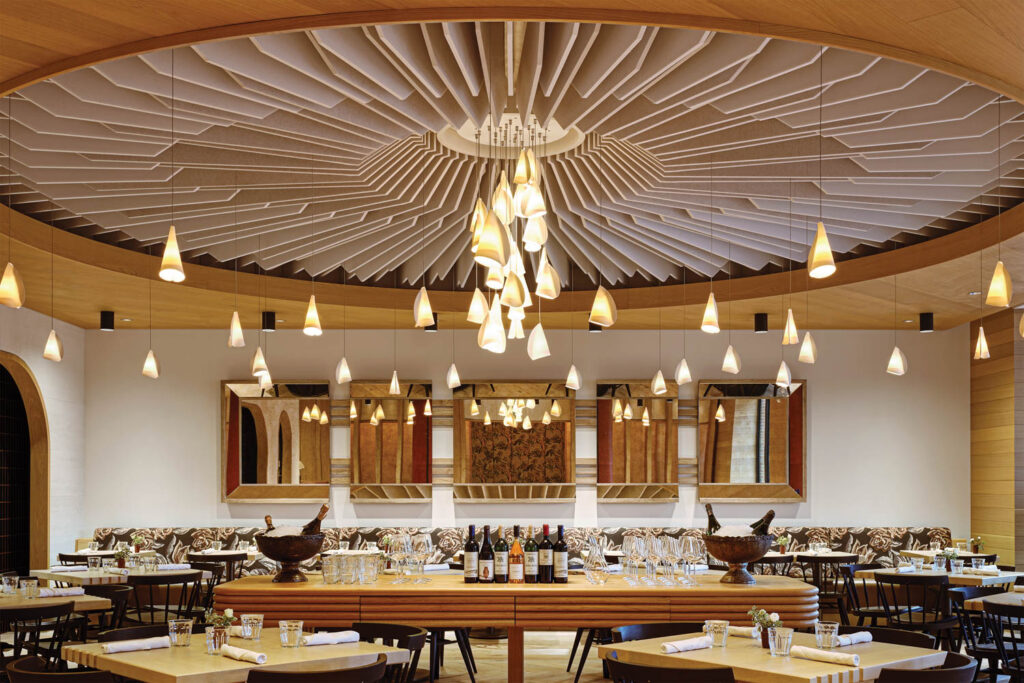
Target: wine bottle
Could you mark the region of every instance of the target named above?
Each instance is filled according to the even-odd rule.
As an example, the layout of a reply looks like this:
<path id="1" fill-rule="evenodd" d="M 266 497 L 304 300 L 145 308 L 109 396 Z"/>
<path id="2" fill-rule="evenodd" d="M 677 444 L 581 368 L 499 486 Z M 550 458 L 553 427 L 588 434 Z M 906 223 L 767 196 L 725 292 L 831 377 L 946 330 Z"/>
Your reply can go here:
<path id="1" fill-rule="evenodd" d="M 494 583 L 494 569 L 495 563 L 494 552 L 490 537 L 490 526 L 485 524 L 483 532 L 483 542 L 480 548 L 478 559 L 478 583 Z"/>
<path id="2" fill-rule="evenodd" d="M 508 579 L 509 583 L 516 584 L 521 584 L 525 582 L 525 557 L 522 546 L 519 539 L 520 533 L 520 525 L 514 525 L 513 540 L 512 545 L 509 551 L 508 562 L 509 568 Z"/>
<path id="3" fill-rule="evenodd" d="M 264 517 L 267 529 L 268 532 L 273 530 L 274 528 L 271 515 L 266 515 L 265 518 Z"/>
<path id="4" fill-rule="evenodd" d="M 753 524 L 750 525 L 752 535 L 768 535 L 771 522 L 772 522 L 775 516 L 775 510 L 769 510 L 762 518 Z"/>
<path id="5" fill-rule="evenodd" d="M 499 525 L 496 539 L 494 543 L 494 583 L 509 583 L 509 547 L 503 535 L 503 527 Z"/>
<path id="6" fill-rule="evenodd" d="M 529 527 L 524 548 L 524 559 L 525 583 L 537 583 L 539 571 L 539 558 L 538 547 L 534 539 L 534 534 L 532 525 Z"/>
<path id="7" fill-rule="evenodd" d="M 320 533 L 321 525 L 322 520 L 325 518 L 330 508 L 329 504 L 323 504 L 320 509 L 316 517 L 315 517 L 302 528 L 302 535 L 311 535 Z"/>
<path id="8" fill-rule="evenodd" d="M 564 538 L 564 525 L 557 525 L 557 539 L 553 547 L 553 581 L 556 583 L 568 583 L 568 548 Z"/>
<path id="9" fill-rule="evenodd" d="M 707 503 L 705 507 L 708 517 L 707 535 L 714 535 L 722 526 L 718 521 L 714 514 L 711 503 Z"/>
<path id="10" fill-rule="evenodd" d="M 548 524 L 544 524 L 543 529 L 542 540 L 538 547 L 538 582 L 547 584 L 552 583 L 553 577 L 553 546 L 549 538 L 550 529 Z"/>
<path id="11" fill-rule="evenodd" d="M 464 547 L 463 563 L 464 569 L 464 579 L 465 583 L 478 583 L 478 575 L 479 547 L 475 539 L 475 525 L 469 525 L 469 535 Z"/>

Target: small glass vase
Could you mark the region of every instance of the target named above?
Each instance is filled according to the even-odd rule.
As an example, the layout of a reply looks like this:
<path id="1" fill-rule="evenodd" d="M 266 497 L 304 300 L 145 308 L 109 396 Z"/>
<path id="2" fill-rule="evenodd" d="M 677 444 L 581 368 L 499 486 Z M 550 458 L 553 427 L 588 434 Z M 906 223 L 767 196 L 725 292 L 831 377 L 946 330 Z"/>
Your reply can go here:
<path id="1" fill-rule="evenodd" d="M 761 644 L 763 649 L 770 649 L 769 638 L 768 633 L 768 629 L 762 627 L 760 630 L 760 634 Z"/>

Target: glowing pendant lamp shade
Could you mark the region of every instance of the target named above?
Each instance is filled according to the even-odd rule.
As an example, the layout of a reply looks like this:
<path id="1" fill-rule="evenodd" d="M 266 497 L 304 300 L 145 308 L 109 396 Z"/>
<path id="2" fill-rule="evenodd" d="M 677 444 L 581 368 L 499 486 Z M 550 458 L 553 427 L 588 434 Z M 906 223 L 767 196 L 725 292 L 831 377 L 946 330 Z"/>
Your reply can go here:
<path id="1" fill-rule="evenodd" d="M 321 425 L 325 425 L 329 424 L 329 419 L 328 415 L 326 411 L 322 412 L 320 417 L 319 422 Z"/>
<path id="2" fill-rule="evenodd" d="M 270 374 L 268 373 L 259 376 L 258 381 L 258 387 L 262 390 L 271 390 L 273 387 L 273 381 Z"/>
<path id="3" fill-rule="evenodd" d="M 723 404 L 719 404 L 715 414 L 715 420 L 719 422 L 724 422 L 726 419 L 726 417 Z"/>
<path id="4" fill-rule="evenodd" d="M 1006 307 L 1010 305 L 1010 301 L 1012 297 L 1012 282 L 1010 276 L 1001 260 L 996 264 L 986 297 L 985 303 L 990 306 L 999 307 Z"/>
<path id="5" fill-rule="evenodd" d="M 889 360 L 886 372 L 893 375 L 900 376 L 904 375 L 907 371 L 908 367 L 908 363 L 905 355 L 898 346 L 895 345 Z"/>
<path id="6" fill-rule="evenodd" d="M 393 374 L 389 386 L 389 395 L 399 395 L 401 392 L 399 381 L 397 373 L 397 370 L 393 370 Z"/>
<path id="7" fill-rule="evenodd" d="M 315 402 L 310 413 L 311 419 L 315 421 L 319 420 L 321 413 L 318 403 L 317 405 Z"/>
<path id="8" fill-rule="evenodd" d="M 522 216 L 528 219 L 533 219 L 542 217 L 547 214 L 546 206 L 542 192 L 538 185 L 528 185 L 523 201 Z"/>
<path id="9" fill-rule="evenodd" d="M 741 362 L 738 354 L 730 343 L 727 348 L 723 361 L 722 367 L 722 371 L 731 374 L 739 374 L 741 367 Z"/>
<path id="10" fill-rule="evenodd" d="M 516 185 L 516 188 L 513 194 L 513 203 L 514 213 L 516 217 L 522 218 L 526 217 L 526 209 L 528 196 L 529 186 L 525 184 Z"/>
<path id="11" fill-rule="evenodd" d="M 51 329 L 44 347 L 43 358 L 56 362 L 60 362 L 63 357 L 63 347 L 62 342 L 54 329 Z"/>
<path id="12" fill-rule="evenodd" d="M 369 422 L 372 426 L 376 426 L 380 423 L 379 422 L 376 411 L 375 411 L 371 413 L 371 416 Z"/>
<path id="13" fill-rule="evenodd" d="M 990 352 L 983 326 L 979 324 L 979 330 L 973 356 L 974 360 L 989 359 L 990 357 Z"/>
<path id="14" fill-rule="evenodd" d="M 346 357 L 343 357 L 336 367 L 335 377 L 338 384 L 343 384 L 351 381 L 352 377 Z"/>
<path id="15" fill-rule="evenodd" d="M 508 182 L 506 173 L 502 171 L 499 182 L 492 196 L 491 208 L 494 215 L 505 225 L 510 224 L 514 217 L 513 196 Z"/>
<path id="16" fill-rule="evenodd" d="M 535 184 L 539 180 L 538 169 L 535 155 L 532 149 L 527 148 L 521 151 L 515 168 L 513 182 L 518 185 L 521 184 Z"/>
<path id="17" fill-rule="evenodd" d="M 485 410 L 483 422 L 484 426 L 488 426 L 492 424 L 491 418 L 488 411 Z"/>
<path id="18" fill-rule="evenodd" d="M 479 405 L 476 400 L 472 400 L 470 406 L 470 415 L 475 416 L 479 415 L 480 410 L 479 409 Z"/>
<path id="19" fill-rule="evenodd" d="M 562 411 L 560 405 L 558 401 L 553 401 L 551 407 L 550 412 L 553 417 L 561 417 Z"/>
<path id="20" fill-rule="evenodd" d="M 523 418 L 522 427 L 525 430 L 530 430 L 532 427 L 532 423 L 528 414 Z"/>
<path id="21" fill-rule="evenodd" d="M 421 287 L 414 301 L 414 322 L 416 327 L 426 327 L 434 324 L 433 313 L 430 302 L 428 293 L 425 287 Z"/>
<path id="22" fill-rule="evenodd" d="M 406 423 L 412 425 L 414 421 L 416 415 L 414 403 L 410 400 L 407 405 Z"/>
<path id="23" fill-rule="evenodd" d="M 378 422 L 385 419 L 385 413 L 381 403 L 378 403 L 374 412 L 373 416 Z"/>
<path id="24" fill-rule="evenodd" d="M 482 266 L 492 268 L 503 268 L 507 262 L 509 254 L 509 243 L 507 231 L 494 210 L 488 212 L 481 231 L 474 260 Z"/>
<path id="25" fill-rule="evenodd" d="M 148 352 L 143 365 L 142 374 L 147 377 L 154 379 L 159 378 L 159 365 L 152 348 Z"/>
<path id="26" fill-rule="evenodd" d="M 542 324 L 538 322 L 531 331 L 527 343 L 527 351 L 528 355 L 531 360 L 538 360 L 550 356 L 550 351 Z"/>
<path id="27" fill-rule="evenodd" d="M 485 285 L 487 288 L 495 290 L 502 289 L 504 282 L 504 275 L 501 268 L 493 267 L 488 269 L 485 281 Z"/>
<path id="28" fill-rule="evenodd" d="M 511 308 L 515 308 L 523 306 L 525 301 L 525 284 L 522 278 L 514 272 L 511 272 L 505 280 L 504 288 L 502 290 L 500 300 L 501 304 Z"/>
<path id="29" fill-rule="evenodd" d="M 651 391 L 656 395 L 661 395 L 667 393 L 667 386 L 662 371 L 659 369 L 652 380 L 651 387 Z"/>
<path id="30" fill-rule="evenodd" d="M 783 360 L 780 365 L 776 379 L 775 384 L 781 388 L 785 388 L 792 384 L 792 376 L 787 363 Z"/>
<path id="31" fill-rule="evenodd" d="M 356 407 L 356 401 L 350 398 L 350 407 L 349 414 L 350 420 L 354 420 L 358 419 L 358 411 Z"/>
<path id="32" fill-rule="evenodd" d="M 817 232 L 808 256 L 808 270 L 810 278 L 821 279 L 826 278 L 835 273 L 836 267 L 825 228 L 823 222 L 819 221 L 817 225 Z"/>
<path id="33" fill-rule="evenodd" d="M 576 366 L 572 364 L 567 375 L 566 384 L 565 382 L 567 388 L 573 390 L 579 390 L 580 386 L 580 377 L 578 372 Z"/>
<path id="34" fill-rule="evenodd" d="M 508 315 L 509 320 L 516 321 L 521 321 L 525 319 L 525 310 L 521 307 L 510 307 L 507 315 Z"/>
<path id="35" fill-rule="evenodd" d="M 604 327 L 609 327 L 614 325 L 617 319 L 617 308 L 610 292 L 602 286 L 599 286 L 595 295 L 589 319 L 589 322 Z"/>
<path id="36" fill-rule="evenodd" d="M 483 323 L 487 316 L 488 310 L 488 306 L 486 298 L 480 289 L 476 288 L 473 295 L 467 316 L 467 320 L 472 323 L 477 324 Z"/>
<path id="37" fill-rule="evenodd" d="M 627 401 L 624 408 L 623 413 L 623 417 L 627 420 L 632 420 L 633 416 L 632 401 Z"/>
<path id="38" fill-rule="evenodd" d="M 682 385 L 692 382 L 692 379 L 688 364 L 685 358 L 682 358 L 676 368 L 674 377 L 677 384 Z"/>
<path id="39" fill-rule="evenodd" d="M 310 297 L 303 328 L 303 333 L 308 336 L 322 336 L 322 330 L 316 305 L 315 296 L 311 295 Z"/>
<path id="40" fill-rule="evenodd" d="M 508 339 L 521 339 L 525 337 L 524 329 L 522 324 L 522 320 L 518 319 L 514 319 L 510 322 L 508 336 L 507 334 Z"/>
<path id="41" fill-rule="evenodd" d="M 705 309 L 701 325 L 701 330 L 706 333 L 712 334 L 716 334 L 720 332 L 717 303 L 713 293 L 711 291 Z"/>
<path id="42" fill-rule="evenodd" d="M 650 427 L 650 416 L 648 407 L 645 406 L 643 412 L 641 422 L 644 427 Z"/>
<path id="43" fill-rule="evenodd" d="M 622 405 L 618 398 L 613 401 L 613 418 L 615 422 L 621 422 L 623 414 Z"/>
<path id="44" fill-rule="evenodd" d="M 502 318 L 499 299 L 494 296 L 486 322 L 479 328 L 477 341 L 479 347 L 490 352 L 499 354 L 505 351 L 506 345 L 504 324 Z"/>
<path id="45" fill-rule="evenodd" d="M 523 235 L 523 241 L 525 250 L 529 252 L 536 252 L 541 250 L 548 238 L 548 231 L 546 222 L 542 216 L 528 218 Z"/>
<path id="46" fill-rule="evenodd" d="M 185 275 L 183 269 L 178 243 L 176 237 L 175 227 L 171 224 L 168 234 L 159 272 L 160 279 L 170 282 L 178 283 L 185 280 Z"/>
<path id="47" fill-rule="evenodd" d="M 543 414 L 542 420 L 542 424 L 547 425 L 551 424 L 551 416 L 547 410 Z"/>
<path id="48" fill-rule="evenodd" d="M 238 311 L 234 311 L 232 315 L 229 330 L 228 347 L 232 348 L 240 348 L 245 346 L 244 336 Z"/>
<path id="49" fill-rule="evenodd" d="M 546 258 L 542 257 L 542 262 L 537 277 L 537 282 L 535 292 L 538 297 L 549 300 L 555 299 L 560 295 L 561 285 L 560 278 L 557 272 L 552 265 L 548 262 Z"/>
<path id="50" fill-rule="evenodd" d="M 258 346 L 254 354 L 251 366 L 251 374 L 255 377 L 269 374 L 269 370 L 264 355 L 260 346 Z"/>
<path id="51" fill-rule="evenodd" d="M 471 217 L 470 224 L 470 232 L 472 233 L 471 248 L 471 253 L 476 253 L 487 215 L 487 211 L 486 206 L 480 198 L 478 198 Z"/>
<path id="52" fill-rule="evenodd" d="M 453 361 L 446 374 L 446 382 L 449 389 L 454 389 L 462 385 L 461 380 L 455 363 Z"/>
<path id="53" fill-rule="evenodd" d="M 424 416 L 432 416 L 432 411 L 430 399 L 427 399 L 425 402 L 423 412 Z"/>
<path id="54" fill-rule="evenodd" d="M 301 419 L 305 422 L 309 422 L 312 420 L 310 408 L 307 405 L 303 411 Z"/>
<path id="55" fill-rule="evenodd" d="M 801 345 L 799 350 L 798 361 L 803 363 L 812 364 L 816 362 L 817 351 L 816 344 L 812 336 L 810 331 L 806 331 Z"/>
<path id="56" fill-rule="evenodd" d="M 5 268 L 2 278 L 0 278 L 0 303 L 11 308 L 19 309 L 24 305 L 25 297 L 25 290 L 23 282 L 19 273 L 12 262 L 8 262 Z"/>
<path id="57" fill-rule="evenodd" d="M 790 307 L 787 314 L 787 319 L 784 330 L 782 342 L 783 345 L 794 345 L 800 343 L 799 334 L 796 325 L 792 309 Z"/>

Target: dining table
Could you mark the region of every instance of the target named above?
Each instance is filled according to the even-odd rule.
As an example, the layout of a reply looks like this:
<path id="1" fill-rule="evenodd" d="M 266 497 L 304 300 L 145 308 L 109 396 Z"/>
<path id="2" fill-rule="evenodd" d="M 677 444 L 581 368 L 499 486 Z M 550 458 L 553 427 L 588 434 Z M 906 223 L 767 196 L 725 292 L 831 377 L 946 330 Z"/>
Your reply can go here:
<path id="1" fill-rule="evenodd" d="M 985 602 L 1018 607 L 1024 606 L 1024 592 L 1012 591 L 970 599 L 966 600 L 964 604 L 966 609 L 977 611 L 983 611 Z"/>
<path id="2" fill-rule="evenodd" d="M 900 572 L 892 568 L 884 568 L 882 569 L 867 569 L 859 570 L 853 575 L 857 578 L 873 578 L 878 575 L 933 576 L 947 576 L 949 585 L 956 586 L 985 586 L 1013 584 L 1018 577 L 1024 576 L 1024 572 L 1008 571 L 1000 570 L 998 574 L 990 574 L 984 575 L 963 573 L 961 574 L 944 571 L 936 571 L 931 569 L 909 572 Z"/>
<path id="3" fill-rule="evenodd" d="M 92 550 L 84 549 L 61 554 L 68 556 L 77 556 L 82 558 L 86 558 L 90 556 L 94 556 L 104 558 L 113 558 L 116 552 L 114 549 L 104 549 Z M 152 557 L 156 555 L 155 549 L 144 549 L 131 554 L 137 557 Z"/>
<path id="4" fill-rule="evenodd" d="M 152 576 L 173 577 L 195 571 L 191 569 L 169 569 L 147 572 L 138 567 L 128 569 L 128 574 L 111 572 L 104 569 L 89 569 L 82 571 L 68 571 L 55 567 L 46 569 L 31 570 L 30 575 L 39 579 L 76 586 L 112 584 L 122 584 L 128 582 L 128 576 Z M 213 577 L 209 572 L 203 572 L 203 578 L 207 579 Z"/>
<path id="5" fill-rule="evenodd" d="M 921 558 L 929 561 L 933 560 L 936 556 L 945 550 L 923 549 L 901 549 L 899 555 L 909 558 Z M 990 554 L 982 553 L 977 553 L 969 551 L 959 550 L 956 551 L 958 559 L 963 559 L 969 562 L 972 558 L 981 557 L 988 557 Z"/>
<path id="6" fill-rule="evenodd" d="M 923 669 L 940 665 L 945 661 L 946 651 L 875 642 L 861 643 L 836 649 L 842 653 L 860 655 L 859 666 L 850 666 L 799 658 L 794 656 L 776 657 L 763 647 L 760 640 L 732 635 L 727 638 L 725 647 L 715 647 L 668 654 L 661 652 L 661 643 L 699 637 L 703 634 L 689 634 L 625 642 L 599 646 L 598 653 L 602 659 L 640 665 L 667 668 L 688 668 L 731 667 L 736 681 L 756 683 L 852 683 L 877 679 L 882 668 Z M 793 645 L 816 648 L 815 635 L 803 633 L 793 633 Z"/>
<path id="7" fill-rule="evenodd" d="M 278 672 L 307 672 L 358 667 L 374 663 L 380 654 L 385 654 L 389 664 L 401 664 L 409 661 L 409 650 L 402 648 L 363 642 L 294 647 L 282 647 L 278 628 L 263 628 L 260 640 L 229 639 L 229 645 L 266 654 L 267 660 L 264 665 L 233 659 L 226 656 L 208 654 L 204 634 L 192 634 L 189 646 L 104 654 L 100 643 L 64 645 L 61 656 L 67 661 L 146 683 L 240 683 L 246 681 L 249 671 L 255 668 Z"/>
<path id="8" fill-rule="evenodd" d="M 15 593 L 0 593 L 0 620 L 2 620 L 4 611 L 27 608 L 48 606 L 73 602 L 75 611 L 93 611 L 109 609 L 111 602 L 106 598 L 86 594 L 70 596 L 42 597 L 30 598 Z"/>

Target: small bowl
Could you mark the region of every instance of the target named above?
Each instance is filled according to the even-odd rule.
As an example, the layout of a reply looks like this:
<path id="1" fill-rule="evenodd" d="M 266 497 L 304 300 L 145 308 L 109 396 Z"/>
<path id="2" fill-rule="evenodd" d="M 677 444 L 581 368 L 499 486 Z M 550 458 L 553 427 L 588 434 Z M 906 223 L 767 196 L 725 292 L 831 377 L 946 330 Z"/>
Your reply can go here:
<path id="1" fill-rule="evenodd" d="M 728 564 L 730 568 L 721 579 L 722 583 L 745 584 L 755 584 L 755 579 L 747 570 L 747 564 L 763 558 L 770 548 L 775 539 L 775 535 L 723 536 L 705 535 L 703 539 L 709 554 L 719 560 Z"/>
<path id="2" fill-rule="evenodd" d="M 324 541 L 324 534 L 297 535 L 283 536 L 270 536 L 263 533 L 254 536 L 255 541 L 261 553 L 267 557 L 280 563 L 281 569 L 272 581 L 276 583 L 291 583 L 306 582 L 307 578 L 299 567 L 300 563 L 317 556 L 321 549 Z"/>

